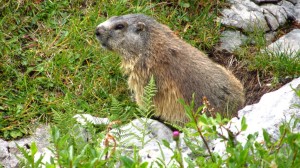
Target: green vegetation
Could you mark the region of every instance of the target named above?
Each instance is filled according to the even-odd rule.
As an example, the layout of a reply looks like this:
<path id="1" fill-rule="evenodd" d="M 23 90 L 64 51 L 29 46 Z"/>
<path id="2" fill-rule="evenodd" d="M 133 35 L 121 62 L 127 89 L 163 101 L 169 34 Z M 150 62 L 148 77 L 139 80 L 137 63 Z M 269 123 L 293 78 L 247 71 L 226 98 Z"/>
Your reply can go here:
<path id="1" fill-rule="evenodd" d="M 260 30 L 256 30 L 253 32 L 247 32 L 248 40 L 244 46 L 240 49 L 235 52 L 241 60 L 247 64 L 249 70 L 257 71 L 263 76 L 273 76 L 273 85 L 281 81 L 279 80 L 285 80 L 285 78 L 290 78 L 288 79 L 296 78 L 300 76 L 300 52 L 296 53 L 292 56 L 288 55 L 290 54 L 272 52 L 264 49 L 268 46 L 265 37 L 266 35 L 264 31 Z M 290 53 L 287 50 L 286 53 Z"/>

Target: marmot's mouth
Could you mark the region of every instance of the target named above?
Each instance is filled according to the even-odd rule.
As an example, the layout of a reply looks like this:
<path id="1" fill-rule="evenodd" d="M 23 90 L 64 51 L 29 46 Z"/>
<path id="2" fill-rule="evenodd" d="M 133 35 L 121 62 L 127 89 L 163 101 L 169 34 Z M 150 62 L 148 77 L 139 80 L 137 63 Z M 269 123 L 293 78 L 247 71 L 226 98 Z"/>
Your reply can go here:
<path id="1" fill-rule="evenodd" d="M 102 47 L 105 49 L 112 50 L 112 49 L 111 46 L 110 48 L 108 44 L 104 42 L 100 42 Z"/>
<path id="2" fill-rule="evenodd" d="M 97 38 L 99 42 L 104 49 L 112 50 L 111 47 L 110 48 L 107 42 L 108 39 L 106 38 L 105 40 L 103 37 L 97 36 Z"/>

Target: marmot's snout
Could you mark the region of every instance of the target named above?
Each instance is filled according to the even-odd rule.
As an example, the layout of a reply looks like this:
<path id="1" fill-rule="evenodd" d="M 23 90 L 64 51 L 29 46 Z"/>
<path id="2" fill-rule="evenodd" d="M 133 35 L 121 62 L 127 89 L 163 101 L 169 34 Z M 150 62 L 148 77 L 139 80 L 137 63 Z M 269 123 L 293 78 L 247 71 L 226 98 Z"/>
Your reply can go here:
<path id="1" fill-rule="evenodd" d="M 106 31 L 104 27 L 102 26 L 98 26 L 95 31 L 95 35 L 97 36 L 98 40 L 100 40 L 101 41 L 103 37 L 104 36 Z"/>
<path id="2" fill-rule="evenodd" d="M 95 31 L 95 34 L 100 43 L 101 43 L 102 47 L 107 48 L 109 49 L 107 44 L 108 36 L 105 34 L 107 34 L 107 30 L 102 26 L 98 26 Z"/>

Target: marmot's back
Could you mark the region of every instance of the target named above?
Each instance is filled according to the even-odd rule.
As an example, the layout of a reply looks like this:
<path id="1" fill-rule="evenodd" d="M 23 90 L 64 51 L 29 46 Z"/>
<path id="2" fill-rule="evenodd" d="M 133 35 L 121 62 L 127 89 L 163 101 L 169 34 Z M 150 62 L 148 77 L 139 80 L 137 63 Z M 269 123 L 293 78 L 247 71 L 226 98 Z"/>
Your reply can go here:
<path id="1" fill-rule="evenodd" d="M 227 112 L 236 113 L 238 108 L 243 106 L 245 99 L 242 85 L 233 75 L 230 71 L 213 62 L 203 53 L 177 37 L 167 26 L 160 24 L 151 18 L 140 14 L 132 14 L 118 17 L 114 17 L 99 25 L 96 30 L 97 37 L 103 46 L 113 51 L 120 53 L 122 57 L 122 65 L 126 74 L 129 76 L 128 79 L 129 88 L 135 92 L 136 100 L 139 105 L 142 105 L 141 98 L 143 94 L 143 89 L 147 84 L 152 74 L 156 81 L 158 92 L 154 98 L 154 103 L 156 107 L 156 115 L 166 120 L 173 122 L 180 121 L 187 122 L 183 107 L 178 101 L 182 97 L 188 104 L 195 93 L 195 101 L 199 107 L 202 102 L 202 97 L 206 96 L 211 105 L 218 111 L 223 113 Z"/>

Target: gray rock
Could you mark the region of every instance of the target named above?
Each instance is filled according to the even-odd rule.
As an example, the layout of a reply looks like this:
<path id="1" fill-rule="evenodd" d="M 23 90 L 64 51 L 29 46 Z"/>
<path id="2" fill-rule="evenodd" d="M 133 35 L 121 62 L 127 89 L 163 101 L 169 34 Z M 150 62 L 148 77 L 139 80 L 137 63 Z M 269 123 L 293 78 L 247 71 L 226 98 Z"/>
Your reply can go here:
<path id="1" fill-rule="evenodd" d="M 238 31 L 227 30 L 223 32 L 222 33 L 220 40 L 220 45 L 216 48 L 219 50 L 225 50 L 229 52 L 232 52 L 238 48 L 243 44 L 244 44 L 247 39 L 247 36 L 243 35 L 240 31 Z"/>
<path id="2" fill-rule="evenodd" d="M 263 12 L 266 20 L 270 29 L 274 31 L 275 29 L 276 31 L 279 26 L 279 24 L 275 16 L 268 11 L 269 10 L 264 10 Z"/>
<path id="3" fill-rule="evenodd" d="M 267 33 L 266 32 L 265 37 L 267 44 L 269 44 L 274 40 L 276 35 L 277 35 L 277 32 L 273 31 Z"/>
<path id="4" fill-rule="evenodd" d="M 288 1 L 295 5 L 295 4 L 300 2 L 299 0 L 286 0 Z"/>
<path id="5" fill-rule="evenodd" d="M 220 20 L 221 23 L 227 26 L 231 26 L 243 29 L 246 31 L 253 31 L 257 29 L 261 29 L 265 31 L 271 30 L 270 29 L 265 19 L 265 17 L 262 12 L 264 11 L 258 6 L 254 3 L 249 1 L 246 1 L 242 3 L 244 4 L 233 4 L 230 9 L 223 9 L 221 12 L 223 16 Z"/>
<path id="6" fill-rule="evenodd" d="M 282 6 L 280 6 L 272 4 L 263 4 L 265 5 L 261 5 L 261 8 L 268 11 L 270 13 L 276 18 L 279 24 L 280 25 L 284 25 L 286 23 L 287 19 L 287 13 Z"/>
<path id="7" fill-rule="evenodd" d="M 77 122 L 81 124 L 82 125 L 86 125 L 87 121 L 88 122 L 95 125 L 102 125 L 102 124 L 106 125 L 110 123 L 110 120 L 107 118 L 101 118 L 95 117 L 89 114 L 77 114 L 72 118 L 75 118 Z"/>
<path id="8" fill-rule="evenodd" d="M 158 160 L 163 160 L 164 164 L 166 164 L 168 168 L 169 167 L 179 167 L 179 165 L 173 158 L 174 152 L 176 148 L 176 143 L 177 142 L 174 141 L 170 142 L 170 148 L 173 150 L 171 150 L 163 145 L 162 144 L 158 145 L 157 144 L 153 146 L 149 145 L 147 145 L 139 151 L 139 155 L 141 159 L 142 162 L 147 162 L 154 167 L 160 167 L 158 163 L 157 165 Z M 190 156 L 192 153 L 192 151 L 188 148 L 183 140 L 184 136 L 183 132 L 180 136 L 179 145 L 180 146 L 183 160 L 183 164 L 185 168 L 186 167 L 188 166 L 186 159 L 192 159 L 194 158 Z"/>
<path id="9" fill-rule="evenodd" d="M 119 141 L 125 146 L 133 146 L 142 147 L 145 143 L 140 141 L 139 136 L 146 136 L 142 139 L 149 144 L 156 145 L 157 141 L 161 142 L 162 140 L 166 140 L 170 142 L 172 141 L 172 133 L 171 129 L 167 127 L 167 126 L 160 122 L 155 120 L 143 118 L 139 118 L 141 119 L 136 119 L 118 129 L 114 129 L 110 131 L 111 134 L 117 137 L 126 137 L 124 138 L 119 138 Z M 106 118 L 102 118 L 94 117 L 89 114 L 78 114 L 73 117 L 81 124 L 86 126 L 86 122 L 88 122 L 95 125 L 104 124 L 109 124 L 110 120 Z M 89 137 L 89 133 L 88 133 L 83 129 L 79 129 L 75 131 L 78 132 L 83 139 L 88 139 Z"/>
<path id="10" fill-rule="evenodd" d="M 300 89 L 300 78 L 298 78 L 289 83 L 285 85 L 279 89 L 273 92 L 268 93 L 262 96 L 262 97 L 258 103 L 253 105 L 247 106 L 243 109 L 239 111 L 239 115 L 240 119 L 243 115 L 247 120 L 248 128 L 244 134 L 253 133 L 259 131 L 260 133 L 262 128 L 267 130 L 276 139 L 280 138 L 279 137 L 279 132 L 278 127 L 281 123 L 289 121 L 291 118 L 296 117 L 293 119 L 300 118 L 300 108 L 295 106 L 296 104 L 300 105 L 300 100 L 293 89 L 297 88 Z M 299 129 L 294 132 L 300 132 Z"/>
<path id="11" fill-rule="evenodd" d="M 291 2 L 284 0 L 283 0 L 281 4 L 279 5 L 282 6 L 285 11 L 287 15 L 287 18 L 291 20 L 295 20 L 296 18 L 296 14 L 295 7 Z"/>
<path id="12" fill-rule="evenodd" d="M 237 140 L 243 144 L 247 143 L 247 136 L 256 132 L 259 132 L 256 142 L 264 142 L 263 137 L 262 129 L 265 129 L 273 138 L 278 140 L 280 137 L 279 129 L 279 125 L 290 121 L 291 120 L 290 124 L 293 125 L 293 121 L 300 118 L 300 108 L 294 105 L 296 104 L 300 104 L 300 99 L 292 89 L 292 88 L 296 88 L 300 89 L 300 77 L 287 84 L 278 90 L 273 92 L 268 93 L 262 96 L 261 100 L 256 104 L 247 106 L 238 112 L 240 119 L 235 118 L 231 119 L 229 123 L 226 127 L 230 129 L 233 133 L 237 133 L 240 129 L 241 118 L 244 116 L 246 119 L 248 126 L 247 130 L 241 133 L 237 136 Z M 228 157 L 225 155 L 226 151 L 225 143 L 219 139 L 212 141 L 210 145 L 214 147 L 213 151 L 218 153 L 224 157 Z M 295 134 L 300 132 L 300 124 L 293 130 Z M 225 129 L 221 129 L 220 133 L 225 131 Z"/>
<path id="13" fill-rule="evenodd" d="M 279 129 L 279 125 L 280 125 L 291 120 L 290 124 L 293 124 L 294 119 L 300 118 L 300 108 L 296 106 L 300 104 L 300 100 L 292 88 L 300 89 L 300 77 L 287 84 L 278 90 L 273 92 L 268 93 L 262 96 L 261 100 L 256 104 L 247 106 L 238 112 L 240 119 L 234 118 L 231 120 L 227 126 L 232 132 L 237 133 L 240 128 L 241 118 L 244 116 L 248 125 L 248 129 L 237 136 L 237 140 L 243 144 L 247 141 L 247 136 L 256 132 L 260 133 L 259 134 L 256 140 L 258 142 L 263 142 L 263 138 L 262 129 L 265 129 L 273 138 L 278 140 L 280 136 Z M 212 146 L 214 143 L 214 152 L 217 152 L 222 155 L 225 153 L 225 144 L 218 139 L 212 142 Z M 299 124 L 293 132 L 298 133 L 300 132 L 300 126 Z"/>
<path id="14" fill-rule="evenodd" d="M 43 154 L 44 156 L 45 155 L 43 161 L 46 162 L 47 159 L 51 158 L 47 156 L 44 154 L 49 153 L 49 150 L 46 148 L 50 145 L 49 138 L 49 130 L 48 126 L 42 125 L 37 128 L 35 133 L 32 136 L 18 140 L 12 141 L 5 141 L 1 139 L 0 140 L 0 165 L 4 166 L 6 168 L 10 168 L 19 167 L 19 161 L 16 156 L 18 156 L 22 158 L 22 156 L 18 149 L 16 145 L 17 144 L 22 147 L 29 146 L 30 146 L 32 142 L 36 142 L 37 148 L 38 148 L 38 152 L 35 157 L 37 158 Z"/>
<path id="15" fill-rule="evenodd" d="M 300 23 L 300 0 L 295 6 L 294 11 L 295 9 L 295 20 L 299 25 Z"/>
<path id="16" fill-rule="evenodd" d="M 9 148 L 9 144 L 8 142 L 1 139 L 0 140 L 0 167 L 2 166 L 6 168 L 17 168 L 19 164 L 19 163 L 18 159 L 13 155 L 18 152 L 14 151 L 15 149 L 15 148 L 11 150 L 10 146 Z"/>
<path id="17" fill-rule="evenodd" d="M 153 146 L 157 145 L 157 142 L 162 142 L 160 141 L 165 140 L 171 142 L 173 137 L 173 133 L 170 128 L 156 120 L 155 120 L 143 118 L 139 119 L 136 119 L 132 121 L 128 124 L 124 126 L 121 127 L 120 130 L 112 130 L 111 132 L 116 135 L 121 131 L 122 132 L 121 137 L 126 137 L 120 140 L 122 145 L 131 147 L 132 146 L 143 147 L 144 145 L 148 145 Z M 141 142 L 141 139 L 145 140 L 143 141 L 145 142 Z"/>
<path id="18" fill-rule="evenodd" d="M 300 53 L 300 29 L 295 29 L 283 36 L 273 43 L 269 45 L 266 49 L 269 52 L 276 54 L 282 54 L 291 55 L 292 57 L 296 55 L 295 54 Z"/>
<path id="19" fill-rule="evenodd" d="M 176 147 L 176 143 L 173 139 L 173 133 L 167 126 L 160 122 L 152 119 L 140 118 L 141 119 L 136 119 L 125 125 L 118 128 L 113 129 L 109 132 L 117 141 L 118 149 L 122 151 L 122 155 L 133 156 L 135 147 L 139 149 L 139 157 L 141 158 L 141 162 L 147 161 L 155 167 L 158 167 L 157 160 L 159 158 L 163 160 L 166 165 L 170 166 L 174 166 L 178 167 L 178 163 L 171 157 L 174 155 L 173 151 Z M 88 114 L 82 114 L 80 115 L 75 115 L 76 120 L 83 125 L 86 125 L 86 121 L 92 124 L 108 124 L 109 120 L 106 118 L 100 118 L 94 117 Z M 190 158 L 191 151 L 186 145 L 183 140 L 184 134 L 181 134 L 180 146 L 181 148 L 183 158 Z M 167 141 L 170 145 L 170 149 L 164 146 L 162 142 L 163 140 Z M 188 162 L 184 161 L 185 168 Z M 101 145 L 105 145 L 102 142 Z"/>

